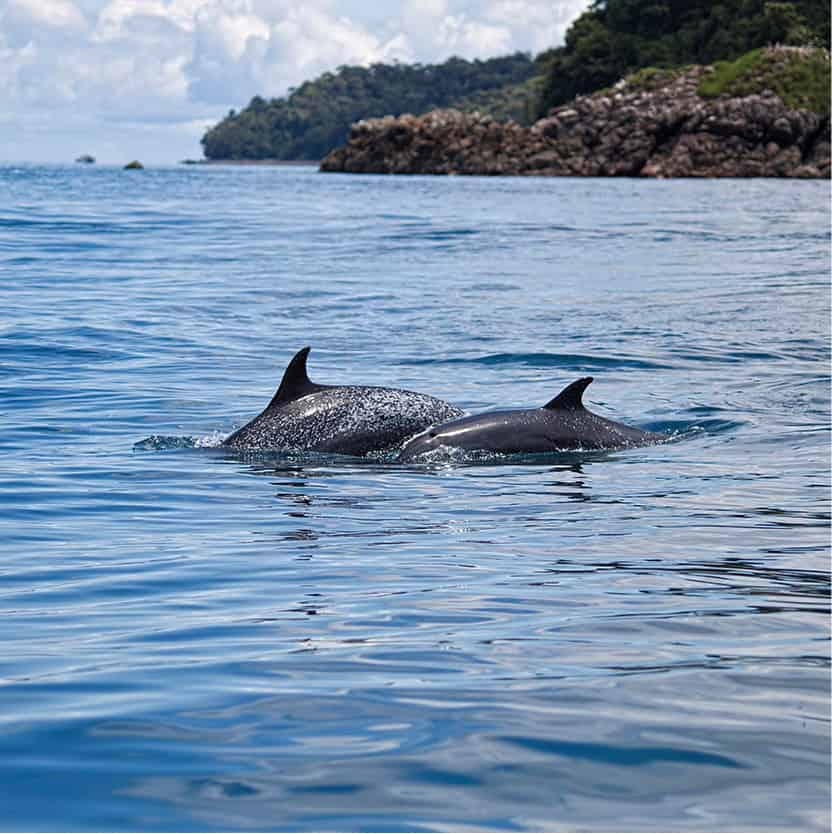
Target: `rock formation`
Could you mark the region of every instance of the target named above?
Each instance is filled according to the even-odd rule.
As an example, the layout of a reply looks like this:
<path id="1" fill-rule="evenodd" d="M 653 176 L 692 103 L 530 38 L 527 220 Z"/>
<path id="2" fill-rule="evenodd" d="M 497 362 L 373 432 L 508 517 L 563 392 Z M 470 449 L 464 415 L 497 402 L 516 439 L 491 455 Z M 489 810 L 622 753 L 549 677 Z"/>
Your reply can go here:
<path id="1" fill-rule="evenodd" d="M 830 119 L 811 110 L 791 108 L 772 90 L 739 97 L 704 98 L 697 93 L 701 79 L 713 69 L 699 66 L 680 71 L 655 72 L 647 84 L 643 73 L 619 82 L 613 88 L 579 98 L 554 110 L 527 129 L 513 122 L 501 123 L 486 115 L 439 109 L 418 117 L 411 115 L 364 120 L 353 125 L 347 145 L 331 152 L 321 163 L 321 170 L 364 173 L 591 176 L 705 177 L 792 177 L 815 178 L 830 177 Z"/>

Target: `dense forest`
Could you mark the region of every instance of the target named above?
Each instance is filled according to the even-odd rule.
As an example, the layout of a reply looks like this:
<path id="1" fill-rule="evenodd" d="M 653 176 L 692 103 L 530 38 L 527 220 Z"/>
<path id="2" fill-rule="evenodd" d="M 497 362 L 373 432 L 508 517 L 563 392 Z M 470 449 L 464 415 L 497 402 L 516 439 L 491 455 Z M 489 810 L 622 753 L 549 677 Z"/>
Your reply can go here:
<path id="1" fill-rule="evenodd" d="M 491 92 L 499 92 L 495 106 L 505 118 L 536 114 L 537 96 L 523 96 L 523 84 L 542 72 L 542 68 L 525 53 L 484 60 L 469 61 L 454 57 L 439 65 L 374 64 L 369 67 L 347 66 L 304 83 L 286 97 L 266 100 L 257 95 L 239 114 L 231 111 L 226 118 L 207 132 L 202 140 L 205 156 L 210 159 L 318 159 L 345 140 L 351 124 L 359 119 L 408 112 L 416 114 L 439 107 L 453 106 L 471 110 L 474 104 L 466 106 L 466 99 L 480 101 Z"/>
<path id="2" fill-rule="evenodd" d="M 733 59 L 755 48 L 772 44 L 830 46 L 829 0 L 793 0 L 789 2 L 772 2 L 768 0 L 595 0 L 587 11 L 577 18 L 566 33 L 565 46 L 549 52 L 547 76 L 542 88 L 540 114 L 575 97 L 610 85 L 631 72 L 646 67 L 676 67 L 687 64 L 704 64 Z"/>
<path id="3" fill-rule="evenodd" d="M 347 66 L 304 83 L 284 98 L 266 100 L 256 95 L 242 112 L 233 112 L 206 133 L 201 142 L 208 159 L 317 159 L 345 141 L 350 125 L 358 119 L 409 112 L 416 115 L 441 106 L 484 111 L 500 119 L 512 119 L 527 124 L 572 97 L 611 85 L 624 76 L 645 67 L 670 67 L 734 59 L 757 47 L 773 44 L 830 46 L 829 0 L 602 0 L 596 0 L 567 30 L 564 45 L 547 51 L 533 59 L 522 53 L 486 60 L 467 61 L 456 57 L 438 65 L 375 64 L 369 67 Z"/>

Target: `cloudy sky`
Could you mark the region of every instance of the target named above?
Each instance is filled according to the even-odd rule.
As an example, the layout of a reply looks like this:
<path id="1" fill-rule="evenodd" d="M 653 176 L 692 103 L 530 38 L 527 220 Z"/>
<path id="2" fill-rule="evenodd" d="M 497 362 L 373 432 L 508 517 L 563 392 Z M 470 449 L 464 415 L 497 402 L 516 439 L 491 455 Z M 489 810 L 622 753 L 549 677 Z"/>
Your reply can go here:
<path id="1" fill-rule="evenodd" d="M 82 153 L 91 153 L 103 162 L 119 163 L 134 158 L 157 163 L 202 156 L 198 138 L 231 108 L 241 109 L 253 95 L 280 96 L 291 86 L 343 64 L 365 64 L 376 61 L 440 61 L 452 55 L 483 58 L 519 50 L 536 52 L 562 42 L 566 26 L 589 4 L 589 0 L 466 0 L 273 0 L 0 0 L 0 161 L 67 161 Z"/>

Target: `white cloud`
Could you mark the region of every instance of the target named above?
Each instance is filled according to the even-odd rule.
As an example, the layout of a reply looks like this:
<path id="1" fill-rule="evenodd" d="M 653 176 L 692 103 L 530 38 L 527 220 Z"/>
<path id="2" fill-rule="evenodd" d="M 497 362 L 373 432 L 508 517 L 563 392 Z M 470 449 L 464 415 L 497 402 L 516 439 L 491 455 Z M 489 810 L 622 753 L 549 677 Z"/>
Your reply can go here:
<path id="1" fill-rule="evenodd" d="M 0 0 L 0 94 L 5 102 L 4 123 L 28 135 L 27 150 L 51 144 L 53 158 L 67 158 L 60 131 L 91 130 L 90 145 L 95 144 L 95 126 L 125 135 L 137 124 L 154 124 L 171 139 L 169 159 L 198 154 L 197 140 L 205 124 L 218 120 L 230 107 L 240 108 L 254 95 L 277 96 L 306 79 L 341 65 L 395 60 L 433 62 L 455 55 L 472 58 L 523 50 L 535 52 L 560 42 L 567 24 L 588 5 L 588 0 L 487 0 L 404 0 L 384 6 L 384 14 L 369 0 L 78 0 Z M 9 140 L 0 146 L 0 156 L 10 159 L 21 157 Z"/>
<path id="2" fill-rule="evenodd" d="M 82 29 L 86 28 L 86 21 L 80 10 L 69 0 L 7 0 L 4 19 L 17 27 L 25 26 L 28 21 L 32 26 L 54 28 L 73 28 Z"/>
<path id="3" fill-rule="evenodd" d="M 215 3 L 199 8 L 194 17 L 194 30 L 197 36 L 210 45 L 213 50 L 232 62 L 239 62 L 245 57 L 250 39 L 259 38 L 267 41 L 270 36 L 270 27 L 267 21 L 238 4 L 234 4 L 236 8 L 226 9 L 227 4 Z"/>
<path id="4" fill-rule="evenodd" d="M 513 38 L 522 38 L 528 44 L 527 48 L 534 52 L 538 52 L 563 42 L 563 37 L 569 24 L 583 9 L 587 4 L 579 2 L 540 3 L 535 0 L 493 0 L 485 8 L 484 14 L 485 20 L 510 27 Z"/>
<path id="5" fill-rule="evenodd" d="M 445 52 L 469 58 L 512 52 L 512 41 L 511 32 L 507 26 L 497 26 L 474 20 L 469 20 L 463 15 L 446 15 L 440 22 L 436 32 L 436 42 L 441 52 Z"/>

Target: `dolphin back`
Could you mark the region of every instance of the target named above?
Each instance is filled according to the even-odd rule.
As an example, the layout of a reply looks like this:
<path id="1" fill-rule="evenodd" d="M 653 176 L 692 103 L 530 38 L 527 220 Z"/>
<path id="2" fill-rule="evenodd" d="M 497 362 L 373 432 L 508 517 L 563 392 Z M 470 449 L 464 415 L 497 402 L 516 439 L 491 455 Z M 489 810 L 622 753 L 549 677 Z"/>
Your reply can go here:
<path id="1" fill-rule="evenodd" d="M 223 441 L 223 446 L 242 449 L 327 452 L 354 455 L 363 455 L 397 448 L 408 438 L 432 425 L 460 417 L 464 412 L 444 401 L 427 395 L 401 389 L 353 385 L 341 386 L 316 384 L 309 379 L 306 364 L 310 349 L 306 346 L 294 356 L 287 367 L 277 391 L 263 412 Z"/>
<path id="2" fill-rule="evenodd" d="M 582 400 L 583 393 L 592 381 L 593 377 L 585 377 L 574 381 L 541 408 L 489 412 L 467 417 L 434 427 L 412 439 L 403 447 L 398 460 L 409 461 L 444 448 L 499 454 L 514 454 L 615 449 L 661 442 L 662 436 L 607 419 L 586 409 Z"/>

